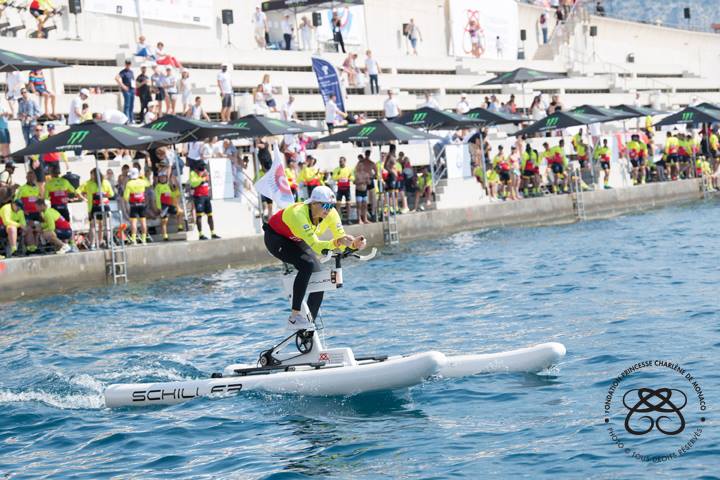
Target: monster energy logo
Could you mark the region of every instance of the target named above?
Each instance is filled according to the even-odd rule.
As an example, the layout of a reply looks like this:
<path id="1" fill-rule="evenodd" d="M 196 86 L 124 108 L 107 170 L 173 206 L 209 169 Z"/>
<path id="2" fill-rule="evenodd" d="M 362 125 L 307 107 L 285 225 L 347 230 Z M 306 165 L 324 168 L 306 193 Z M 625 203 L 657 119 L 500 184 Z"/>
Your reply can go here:
<path id="1" fill-rule="evenodd" d="M 553 127 L 557 125 L 559 120 L 559 118 L 557 117 L 550 117 L 552 118 L 548 118 L 545 125 L 547 127 Z"/>
<path id="2" fill-rule="evenodd" d="M 284 127 L 285 126 L 285 122 L 275 119 L 268 119 L 268 122 L 272 124 L 280 127 Z"/>
<path id="3" fill-rule="evenodd" d="M 72 132 L 69 137 L 68 142 L 69 145 L 76 145 L 81 144 L 84 140 L 89 134 L 89 130 L 77 130 L 79 131 Z"/>
<path id="4" fill-rule="evenodd" d="M 424 121 L 427 116 L 427 112 L 417 112 L 419 113 L 414 113 L 412 119 L 413 122 L 420 122 Z"/>
<path id="5" fill-rule="evenodd" d="M 690 111 L 686 112 L 683 112 L 682 117 L 682 121 L 685 122 L 692 121 L 694 114 L 694 112 L 688 112 Z"/>
<path id="6" fill-rule="evenodd" d="M 371 126 L 367 126 L 369 127 L 363 127 L 358 134 L 358 137 L 366 137 L 373 133 L 376 129 L 378 127 Z"/>
<path id="7" fill-rule="evenodd" d="M 248 122 L 246 121 L 240 121 L 233 125 L 234 127 L 242 129 L 247 129 Z"/>
<path id="8" fill-rule="evenodd" d="M 472 113 L 467 113 L 466 116 L 470 118 L 478 118 L 479 116 L 479 112 L 470 112 Z"/>
<path id="9" fill-rule="evenodd" d="M 168 122 L 166 121 L 160 121 L 162 122 L 158 122 L 152 125 L 150 128 L 156 130 L 162 130 L 167 126 Z"/>
<path id="10" fill-rule="evenodd" d="M 123 133 L 127 135 L 135 137 L 137 134 L 133 131 L 127 128 L 121 126 L 115 127 L 111 129 L 120 133 Z"/>

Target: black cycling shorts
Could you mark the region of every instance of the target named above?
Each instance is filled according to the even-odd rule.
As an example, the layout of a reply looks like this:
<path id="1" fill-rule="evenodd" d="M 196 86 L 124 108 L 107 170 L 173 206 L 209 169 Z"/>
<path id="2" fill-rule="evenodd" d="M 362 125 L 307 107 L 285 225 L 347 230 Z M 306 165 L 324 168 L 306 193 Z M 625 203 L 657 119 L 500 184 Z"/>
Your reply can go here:
<path id="1" fill-rule="evenodd" d="M 196 213 L 201 215 L 202 214 L 208 214 L 208 215 L 212 214 L 212 206 L 211 202 L 210 197 L 193 197 L 195 208 Z"/>
<path id="2" fill-rule="evenodd" d="M 348 189 L 338 189 L 336 197 L 336 199 L 338 202 L 342 200 L 343 200 L 343 198 L 349 202 L 350 200 L 350 188 L 346 188 Z"/>
<path id="3" fill-rule="evenodd" d="M 161 211 L 161 215 L 160 213 L 161 218 L 166 218 L 171 215 L 176 215 L 177 213 L 177 208 L 173 205 L 163 205 Z"/>
<path id="4" fill-rule="evenodd" d="M 129 218 L 146 218 L 146 204 L 130 204 L 129 213 Z"/>

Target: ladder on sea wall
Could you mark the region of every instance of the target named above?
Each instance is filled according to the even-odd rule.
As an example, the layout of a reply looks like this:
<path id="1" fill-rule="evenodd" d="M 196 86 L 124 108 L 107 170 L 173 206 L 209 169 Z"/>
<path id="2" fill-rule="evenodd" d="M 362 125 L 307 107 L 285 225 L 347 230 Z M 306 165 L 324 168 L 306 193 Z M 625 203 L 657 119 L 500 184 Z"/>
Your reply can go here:
<path id="1" fill-rule="evenodd" d="M 382 213 L 384 240 L 385 245 L 394 245 L 399 244 L 399 234 L 397 224 L 397 213 L 389 200 L 389 194 L 386 192 L 381 193 L 382 205 L 380 210 Z"/>
<path id="2" fill-rule="evenodd" d="M 112 278 L 113 284 L 124 283 L 128 283 L 127 266 L 127 255 L 125 243 L 121 241 L 119 242 L 112 241 L 109 246 L 109 261 L 106 262 L 108 277 L 108 279 Z"/>
<path id="3" fill-rule="evenodd" d="M 572 190 L 573 208 L 579 221 L 586 221 L 587 219 L 585 208 L 581 170 L 578 163 L 578 165 L 571 165 L 572 185 Z"/>

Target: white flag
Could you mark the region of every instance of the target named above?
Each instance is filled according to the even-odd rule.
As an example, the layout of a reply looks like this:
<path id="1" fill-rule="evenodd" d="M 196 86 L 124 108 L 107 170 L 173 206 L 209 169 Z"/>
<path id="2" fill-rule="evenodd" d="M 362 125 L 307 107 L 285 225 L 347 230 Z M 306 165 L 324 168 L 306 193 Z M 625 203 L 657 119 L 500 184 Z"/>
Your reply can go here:
<path id="1" fill-rule="evenodd" d="M 263 175 L 255 184 L 255 188 L 258 193 L 272 200 L 282 209 L 295 202 L 289 183 L 285 174 L 284 164 L 282 156 L 276 144 L 273 144 L 273 162 L 270 170 Z"/>

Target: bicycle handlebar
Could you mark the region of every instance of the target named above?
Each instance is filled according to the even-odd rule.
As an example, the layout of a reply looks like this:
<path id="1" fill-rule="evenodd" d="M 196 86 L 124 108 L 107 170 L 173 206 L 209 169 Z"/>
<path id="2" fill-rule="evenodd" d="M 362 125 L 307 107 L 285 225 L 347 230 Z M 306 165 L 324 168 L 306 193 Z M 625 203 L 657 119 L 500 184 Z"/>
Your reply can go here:
<path id="1" fill-rule="evenodd" d="M 325 256 L 320 259 L 320 263 L 325 263 L 334 258 L 338 260 L 345 258 L 352 257 L 357 259 L 361 261 L 368 261 L 375 257 L 377 253 L 377 249 L 373 247 L 370 253 L 366 255 L 362 255 L 358 254 L 356 250 L 348 248 L 344 251 L 324 250 Z"/>

